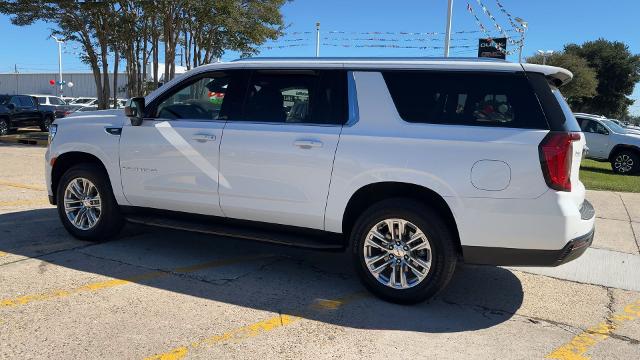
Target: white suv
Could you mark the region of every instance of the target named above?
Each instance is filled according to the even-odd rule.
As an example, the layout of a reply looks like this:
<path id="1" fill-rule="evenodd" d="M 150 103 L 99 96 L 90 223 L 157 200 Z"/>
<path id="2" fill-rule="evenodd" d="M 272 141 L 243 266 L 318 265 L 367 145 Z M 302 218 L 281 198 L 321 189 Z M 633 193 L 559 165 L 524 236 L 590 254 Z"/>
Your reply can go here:
<path id="1" fill-rule="evenodd" d="M 588 148 L 587 157 L 599 161 L 606 161 L 610 162 L 613 170 L 618 173 L 623 174 L 635 174 L 640 173 L 640 131 L 631 128 L 620 126 L 616 121 L 608 119 L 602 116 L 577 113 L 575 115 L 585 135 Z"/>
<path id="2" fill-rule="evenodd" d="M 585 189 L 577 176 L 585 140 L 574 118 L 556 87 L 571 80 L 571 72 L 554 67 L 498 61 L 426 59 L 336 59 L 255 59 L 201 66 L 163 86 L 145 98 L 133 98 L 125 109 L 88 113 L 55 121 L 46 158 L 47 185 L 51 203 L 57 204 L 61 220 L 70 233 L 83 240 L 103 240 L 117 235 L 125 221 L 277 243 L 325 249 L 349 249 L 365 286 L 379 296 L 390 301 L 409 303 L 431 298 L 449 282 L 458 261 L 480 264 L 553 266 L 578 258 L 592 242 L 595 210 L 585 199 Z"/>

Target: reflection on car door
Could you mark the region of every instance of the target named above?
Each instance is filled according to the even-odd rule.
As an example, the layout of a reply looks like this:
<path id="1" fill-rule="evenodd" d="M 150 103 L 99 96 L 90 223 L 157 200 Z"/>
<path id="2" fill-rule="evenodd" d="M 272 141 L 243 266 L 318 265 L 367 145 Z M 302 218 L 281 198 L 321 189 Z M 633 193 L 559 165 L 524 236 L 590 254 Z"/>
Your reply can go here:
<path id="1" fill-rule="evenodd" d="M 255 71 L 251 77 L 240 121 L 229 121 L 225 127 L 221 147 L 221 172 L 228 184 L 220 183 L 220 196 L 222 211 L 229 217 L 319 229 L 323 228 L 324 214 L 334 158 L 342 126 L 346 118 L 346 74 L 338 71 L 310 71 L 283 72 Z"/>
<path id="2" fill-rule="evenodd" d="M 148 116 L 140 126 L 124 126 L 120 144 L 122 184 L 126 198 L 132 205 L 178 211 L 192 212 L 210 215 L 221 216 L 218 194 L 218 183 L 226 181 L 219 175 L 219 147 L 226 119 L 233 111 L 234 105 L 232 101 L 239 77 L 232 73 L 214 72 L 192 77 L 177 85 L 147 107 Z"/>

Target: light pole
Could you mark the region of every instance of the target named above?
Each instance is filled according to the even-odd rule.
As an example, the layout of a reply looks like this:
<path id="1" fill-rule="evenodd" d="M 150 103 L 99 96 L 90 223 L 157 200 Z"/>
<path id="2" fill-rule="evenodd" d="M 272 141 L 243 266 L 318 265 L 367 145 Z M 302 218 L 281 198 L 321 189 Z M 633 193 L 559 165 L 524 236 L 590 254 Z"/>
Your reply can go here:
<path id="1" fill-rule="evenodd" d="M 445 39 L 444 52 L 444 57 L 449 57 L 450 39 L 451 35 L 452 19 L 452 14 L 453 0 L 448 0 L 447 20 L 446 29 Z"/>
<path id="2" fill-rule="evenodd" d="M 522 31 L 520 32 L 521 36 L 519 47 L 519 55 L 518 59 L 520 64 L 522 61 L 522 52 L 524 45 L 525 33 L 528 28 L 528 22 L 521 18 L 517 17 L 516 16 L 515 21 L 518 22 L 522 27 Z"/>
<path id="3" fill-rule="evenodd" d="M 536 51 L 541 55 L 543 56 L 543 65 L 546 65 L 547 56 L 551 56 L 552 55 L 554 51 L 552 50 L 545 50 L 547 51 L 541 50 Z"/>
<path id="4" fill-rule="evenodd" d="M 52 38 L 57 42 L 58 48 L 59 71 L 59 83 L 60 89 L 59 87 L 60 94 L 58 95 L 62 96 L 63 94 L 62 65 L 62 55 L 61 47 L 63 42 L 64 44 L 64 40 L 56 38 L 52 34 L 51 37 Z"/>
<path id="5" fill-rule="evenodd" d="M 318 57 L 319 57 L 320 51 L 320 22 L 316 22 L 316 51 L 315 56 Z"/>

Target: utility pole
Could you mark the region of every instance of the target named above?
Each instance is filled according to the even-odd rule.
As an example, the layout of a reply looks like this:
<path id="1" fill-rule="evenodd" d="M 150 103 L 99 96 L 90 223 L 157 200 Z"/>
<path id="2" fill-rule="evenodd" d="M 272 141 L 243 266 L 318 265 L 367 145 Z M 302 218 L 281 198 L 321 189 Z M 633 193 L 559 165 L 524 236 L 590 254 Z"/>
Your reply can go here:
<path id="1" fill-rule="evenodd" d="M 543 65 L 546 65 L 547 56 L 548 56 L 552 55 L 554 51 L 552 50 L 545 50 L 547 51 L 541 50 L 536 51 L 541 55 L 543 56 Z"/>
<path id="2" fill-rule="evenodd" d="M 52 38 L 57 42 L 58 48 L 59 71 L 59 95 L 62 96 L 63 94 L 63 90 L 62 69 L 62 55 L 61 47 L 64 40 L 59 39 L 55 37 L 52 34 L 51 38 Z"/>
<path id="3" fill-rule="evenodd" d="M 449 57 L 449 53 L 451 34 L 452 20 L 452 16 L 453 0 L 448 0 L 447 20 L 446 29 L 445 39 L 444 52 L 444 57 Z"/>
<path id="4" fill-rule="evenodd" d="M 320 22 L 316 22 L 316 52 L 315 56 L 318 57 L 319 57 L 320 51 Z"/>

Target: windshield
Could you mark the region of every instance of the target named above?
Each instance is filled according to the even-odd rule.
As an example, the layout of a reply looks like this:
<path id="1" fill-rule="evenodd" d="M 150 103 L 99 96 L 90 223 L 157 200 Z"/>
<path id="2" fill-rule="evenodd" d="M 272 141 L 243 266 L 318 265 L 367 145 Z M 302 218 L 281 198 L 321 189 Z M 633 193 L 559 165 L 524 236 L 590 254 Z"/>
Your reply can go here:
<path id="1" fill-rule="evenodd" d="M 619 125 L 615 122 L 610 120 L 600 120 L 606 125 L 610 128 L 613 132 L 621 134 L 626 134 L 627 132 L 623 127 Z"/>
<path id="2" fill-rule="evenodd" d="M 10 101 L 10 96 L 0 96 L 0 105 L 5 105 L 9 103 Z"/>

